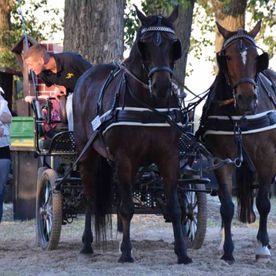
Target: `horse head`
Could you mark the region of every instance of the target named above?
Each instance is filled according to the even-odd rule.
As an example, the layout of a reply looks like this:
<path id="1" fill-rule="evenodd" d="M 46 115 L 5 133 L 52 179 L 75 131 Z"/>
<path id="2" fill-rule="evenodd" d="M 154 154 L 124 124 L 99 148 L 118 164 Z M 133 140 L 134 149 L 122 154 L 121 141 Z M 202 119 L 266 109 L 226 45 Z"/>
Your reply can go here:
<path id="1" fill-rule="evenodd" d="M 256 81 L 258 73 L 268 68 L 268 54 L 265 53 L 258 55 L 256 43 L 254 39 L 260 30 L 261 26 L 261 21 L 259 21 L 253 29 L 249 33 L 241 29 L 236 32 L 230 32 L 217 23 L 218 30 L 223 37 L 224 41 L 221 51 L 217 55 L 217 59 L 220 71 L 223 73 L 228 83 L 232 89 L 235 104 L 241 114 L 250 114 L 254 112 L 258 102 L 258 89 Z"/>
<path id="2" fill-rule="evenodd" d="M 181 41 L 176 37 L 173 25 L 178 16 L 178 5 L 173 11 L 169 17 L 157 16 L 146 16 L 136 7 L 137 15 L 141 23 L 141 27 L 139 28 L 133 50 L 137 51 L 142 69 L 139 77 L 149 84 L 150 90 L 152 94 L 155 98 L 166 98 L 171 95 L 172 85 L 172 75 L 175 61 L 181 57 Z"/>

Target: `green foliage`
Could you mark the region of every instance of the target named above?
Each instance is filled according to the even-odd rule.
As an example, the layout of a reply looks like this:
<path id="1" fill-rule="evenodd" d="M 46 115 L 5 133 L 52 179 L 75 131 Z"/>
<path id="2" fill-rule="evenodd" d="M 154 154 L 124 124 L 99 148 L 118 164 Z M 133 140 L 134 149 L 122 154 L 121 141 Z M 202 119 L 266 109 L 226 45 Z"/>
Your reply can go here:
<path id="1" fill-rule="evenodd" d="M 5 67 L 18 68 L 18 65 L 13 54 L 10 50 L 12 49 L 14 45 L 18 42 L 23 35 L 23 27 L 21 18 L 18 12 L 21 9 L 25 22 L 25 26 L 26 34 L 30 36 L 39 41 L 47 38 L 47 36 L 57 31 L 62 30 L 63 26 L 63 21 L 56 23 L 55 17 L 59 15 L 59 10 L 54 8 L 48 9 L 46 0 L 31 0 L 29 1 L 23 0 L 21 1 L 15 1 L 10 15 L 11 19 L 11 28 L 9 32 L 7 32 L 5 39 L 5 45 L 3 45 L 7 50 L 2 52 L 0 55 L 0 67 Z M 38 13 L 42 14 L 47 19 L 42 23 L 40 17 L 36 15 Z"/>
<path id="2" fill-rule="evenodd" d="M 211 46 L 214 45 L 215 36 L 214 35 L 210 37 L 210 34 L 214 34 L 215 30 L 215 20 L 214 16 L 210 16 L 210 10 L 211 8 L 209 4 L 209 1 L 206 1 L 206 3 L 201 3 L 204 5 L 195 4 L 194 9 L 194 21 L 192 27 L 192 34 L 190 38 L 190 47 L 189 51 L 193 53 L 193 55 L 199 59 L 200 59 L 202 55 L 204 50 L 207 46 Z M 200 35 L 193 35 L 194 32 L 195 34 L 196 28 L 198 28 L 197 33 L 199 32 Z M 213 57 L 208 57 L 208 60 L 212 60 L 215 58 Z M 201 8 L 204 7 L 204 9 Z M 211 38 L 213 37 L 214 39 Z"/>
<path id="3" fill-rule="evenodd" d="M 247 0 L 246 17 L 247 21 L 249 19 L 248 25 L 251 30 L 258 20 L 262 20 L 262 28 L 258 37 L 262 39 L 262 41 L 266 47 L 271 58 L 275 54 L 276 47 L 275 33 L 267 31 L 273 29 L 276 25 L 275 15 L 276 5 L 276 1 L 266 0 Z M 191 38 L 191 47 L 195 52 L 196 57 L 200 58 L 203 49 L 202 49 L 201 45 L 208 43 L 209 45 L 213 45 L 215 41 L 208 39 L 210 41 L 204 43 L 204 40 L 206 40 L 206 36 L 209 32 L 214 32 L 214 15 L 213 8 L 209 0 L 198 0 L 194 11 L 195 17 L 195 21 L 194 23 L 200 26 L 201 36 L 197 39 Z M 227 0 L 220 0 L 224 5 L 224 13 L 230 14 L 233 9 L 229 7 L 233 1 Z M 202 8 L 205 10 L 205 15 L 198 17 L 199 12 Z"/>
<path id="4" fill-rule="evenodd" d="M 139 21 L 136 15 L 135 7 L 130 3 L 132 2 L 131 0 L 127 0 L 126 2 L 126 6 L 124 12 L 124 42 L 125 48 L 127 47 L 131 47 L 133 43 L 135 34 L 139 26 Z"/>
<path id="5" fill-rule="evenodd" d="M 275 28 L 276 24 L 275 16 L 276 2 L 269 0 L 247 0 L 247 11 L 248 15 L 245 17 L 250 19 L 249 24 L 251 28 L 253 27 L 258 20 L 262 19 L 262 28 L 258 38 L 261 38 L 266 47 L 271 58 L 275 54 L 276 46 L 275 33 L 266 31 L 270 29 Z M 191 35 L 191 44 L 190 49 L 197 58 L 201 58 L 203 49 L 209 45 L 214 45 L 215 40 L 215 36 L 210 36 L 215 30 L 215 19 L 212 4 L 207 0 L 197 0 L 194 9 L 194 19 L 193 26 L 199 26 L 200 34 L 197 36 Z M 179 4 L 184 6 L 189 4 L 189 0 L 144 0 L 142 3 L 142 9 L 145 14 L 154 14 L 159 13 L 164 14 L 168 14 L 174 5 Z M 136 17 L 134 6 L 130 6 L 133 1 L 127 0 L 127 9 L 125 9 L 125 44 L 132 47 L 134 36 L 139 25 L 139 21 Z M 224 12 L 230 14 L 234 10 L 230 5 L 234 2 L 230 0 L 220 0 L 224 5 Z M 194 27 L 193 28 L 192 35 L 194 32 Z M 211 57 L 208 59 L 212 59 L 215 57 Z"/>
<path id="6" fill-rule="evenodd" d="M 271 57 L 275 54 L 276 50 L 276 44 L 275 33 L 272 32 L 274 31 L 267 32 L 268 29 L 272 30 L 272 29 L 276 30 L 276 13 L 275 15 L 276 7 L 276 3 L 275 1 L 263 0 L 250 0 L 249 2 L 248 0 L 248 5 L 247 9 L 252 15 L 251 23 L 253 22 L 252 21 L 256 22 L 260 20 L 262 20 L 262 27 L 260 32 L 261 33 L 257 36 L 262 39 L 264 44 L 267 46 L 269 56 Z M 255 24 L 250 24 L 253 26 Z"/>

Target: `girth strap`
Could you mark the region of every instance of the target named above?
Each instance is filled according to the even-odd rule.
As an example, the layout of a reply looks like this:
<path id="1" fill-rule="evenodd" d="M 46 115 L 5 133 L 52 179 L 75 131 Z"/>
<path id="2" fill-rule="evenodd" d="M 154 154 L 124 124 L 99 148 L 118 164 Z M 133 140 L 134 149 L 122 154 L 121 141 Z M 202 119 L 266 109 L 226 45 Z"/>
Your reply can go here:
<path id="1" fill-rule="evenodd" d="M 233 130 L 236 124 L 238 124 L 243 134 L 255 133 L 267 130 L 272 126 L 276 125 L 276 110 L 273 110 L 262 113 L 262 115 L 240 116 L 209 116 L 205 123 L 205 127 L 206 131 L 204 135 L 210 134 L 217 135 L 222 134 L 220 135 L 229 134 L 233 134 Z"/>
<path id="2" fill-rule="evenodd" d="M 163 117 L 149 110 L 138 111 L 132 110 L 127 110 L 123 109 L 125 110 L 117 110 L 115 117 L 115 121 L 118 122 L 135 122 L 147 124 L 149 123 L 153 124 L 158 123 L 167 123 L 167 120 L 165 116 Z M 179 110 L 173 110 L 169 111 L 161 112 L 165 115 L 170 116 L 171 119 L 177 123 L 185 123 L 183 113 Z"/>

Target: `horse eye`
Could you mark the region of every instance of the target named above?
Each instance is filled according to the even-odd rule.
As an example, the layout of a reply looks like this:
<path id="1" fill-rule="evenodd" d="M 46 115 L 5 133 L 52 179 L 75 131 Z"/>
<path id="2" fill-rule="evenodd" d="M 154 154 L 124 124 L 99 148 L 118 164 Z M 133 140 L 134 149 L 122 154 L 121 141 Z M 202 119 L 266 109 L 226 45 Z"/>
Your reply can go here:
<path id="1" fill-rule="evenodd" d="M 226 55 L 227 56 L 225 56 L 227 61 L 230 61 L 231 59 L 231 57 Z"/>

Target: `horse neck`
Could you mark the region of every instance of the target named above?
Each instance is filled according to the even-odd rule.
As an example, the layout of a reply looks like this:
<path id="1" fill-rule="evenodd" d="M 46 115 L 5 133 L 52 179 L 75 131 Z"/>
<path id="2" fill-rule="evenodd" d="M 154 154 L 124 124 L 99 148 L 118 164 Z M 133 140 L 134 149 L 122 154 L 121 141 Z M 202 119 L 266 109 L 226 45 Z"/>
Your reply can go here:
<path id="1" fill-rule="evenodd" d="M 234 103 L 232 102 L 227 103 L 227 101 L 233 99 L 232 88 L 227 84 L 227 80 L 222 72 L 219 72 L 211 89 L 210 95 L 207 100 L 207 103 L 209 99 L 208 108 L 208 115 L 237 115 L 237 111 L 235 110 Z"/>
<path id="2" fill-rule="evenodd" d="M 129 58 L 126 60 L 125 64 L 128 70 L 133 74 L 140 80 L 146 84 L 148 84 L 148 75 L 145 69 L 141 60 L 141 58 L 136 48 L 136 44 L 131 51 Z"/>
<path id="3" fill-rule="evenodd" d="M 276 75 L 270 73 L 274 71 L 265 70 L 265 76 L 263 73 L 259 73 L 257 80 L 258 86 L 258 104 L 256 109 L 256 113 L 260 113 L 269 110 L 275 110 L 276 108 Z M 272 82 L 272 87 L 271 84 L 271 83 L 268 82 Z"/>

